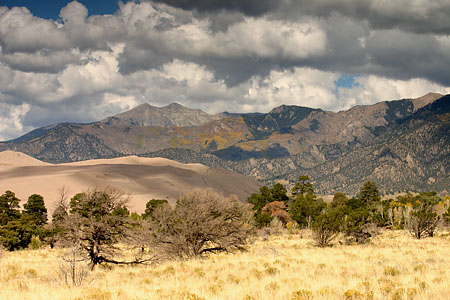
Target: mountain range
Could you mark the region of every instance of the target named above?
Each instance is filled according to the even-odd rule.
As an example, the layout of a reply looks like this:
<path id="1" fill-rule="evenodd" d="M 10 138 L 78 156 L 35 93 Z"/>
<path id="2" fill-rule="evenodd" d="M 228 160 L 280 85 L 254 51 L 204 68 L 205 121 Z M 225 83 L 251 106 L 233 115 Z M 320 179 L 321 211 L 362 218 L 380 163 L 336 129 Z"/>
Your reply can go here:
<path id="1" fill-rule="evenodd" d="M 382 193 L 392 193 L 404 191 L 434 190 L 445 193 L 450 189 L 450 95 L 431 93 L 419 98 L 380 102 L 373 105 L 360 105 L 344 111 L 333 112 L 307 107 L 282 105 L 267 113 L 223 113 L 212 115 L 197 109 L 190 109 L 176 103 L 163 107 L 155 107 L 148 104 L 143 104 L 129 111 L 88 124 L 63 123 L 37 129 L 14 140 L 0 143 L 0 150 L 20 151 L 43 161 L 57 163 L 132 155 L 151 157 L 163 157 L 186 163 L 198 163 L 231 170 L 256 179 L 266 184 L 280 181 L 288 185 L 293 184 L 301 173 L 309 175 L 319 194 L 329 194 L 338 191 L 354 194 L 366 180 L 374 180 Z"/>

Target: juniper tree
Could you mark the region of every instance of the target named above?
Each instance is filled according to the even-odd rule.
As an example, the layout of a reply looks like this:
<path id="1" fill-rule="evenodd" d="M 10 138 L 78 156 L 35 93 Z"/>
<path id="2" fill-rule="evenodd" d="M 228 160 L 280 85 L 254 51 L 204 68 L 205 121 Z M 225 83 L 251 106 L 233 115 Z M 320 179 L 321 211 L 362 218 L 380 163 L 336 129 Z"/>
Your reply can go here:
<path id="1" fill-rule="evenodd" d="M 138 226 L 127 216 L 122 215 L 124 214 L 127 201 L 122 192 L 113 188 L 108 187 L 104 188 L 92 188 L 82 193 L 76 194 L 70 201 L 70 214 L 66 217 L 62 226 L 64 227 L 63 234 L 64 240 L 74 245 L 78 245 L 87 255 L 92 267 L 103 263 L 124 264 L 138 263 L 146 261 L 145 259 L 137 258 L 131 261 L 121 261 L 116 259 L 120 254 L 120 249 L 117 244 L 120 242 L 131 244 L 137 240 L 139 235 L 135 231 Z"/>
<path id="2" fill-rule="evenodd" d="M 310 180 L 308 176 L 299 176 L 298 181 L 292 189 L 293 199 L 290 206 L 290 213 L 292 220 L 296 221 L 300 226 L 306 227 L 310 228 L 311 224 L 326 206 L 322 199 L 316 197 L 313 186 L 309 181 Z"/>

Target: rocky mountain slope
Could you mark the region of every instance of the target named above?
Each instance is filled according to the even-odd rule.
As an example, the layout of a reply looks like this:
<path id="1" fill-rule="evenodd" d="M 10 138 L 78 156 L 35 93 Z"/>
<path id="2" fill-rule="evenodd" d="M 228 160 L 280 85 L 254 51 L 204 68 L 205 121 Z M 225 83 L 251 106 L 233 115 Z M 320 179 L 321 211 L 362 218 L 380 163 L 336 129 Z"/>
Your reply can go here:
<path id="1" fill-rule="evenodd" d="M 173 103 L 163 107 L 156 107 L 146 103 L 134 108 L 126 112 L 102 120 L 101 123 L 104 123 L 108 125 L 114 124 L 129 125 L 148 126 L 161 127 L 178 127 L 199 126 L 221 118 L 221 115 L 211 115 L 197 109 L 189 109 L 177 103 Z"/>
<path id="2" fill-rule="evenodd" d="M 175 104 L 160 108 L 144 104 L 124 113 L 89 124 L 59 124 L 38 129 L 13 141 L 0 143 L 0 150 L 9 149 L 26 153 L 44 161 L 55 163 L 135 154 L 150 157 L 160 156 L 184 162 L 197 162 L 211 166 L 229 169 L 254 178 L 266 183 L 282 180 L 293 183 L 300 173 L 312 176 L 319 193 L 330 193 L 340 190 L 354 194 L 363 182 L 370 179 L 378 183 L 382 192 L 392 192 L 404 190 L 435 189 L 439 191 L 449 190 L 447 179 L 450 173 L 448 145 L 450 139 L 448 123 L 448 96 L 430 93 L 420 98 L 381 102 L 373 105 L 355 107 L 338 113 L 303 107 L 282 105 L 267 113 L 237 114 L 227 113 L 212 115 Z"/>

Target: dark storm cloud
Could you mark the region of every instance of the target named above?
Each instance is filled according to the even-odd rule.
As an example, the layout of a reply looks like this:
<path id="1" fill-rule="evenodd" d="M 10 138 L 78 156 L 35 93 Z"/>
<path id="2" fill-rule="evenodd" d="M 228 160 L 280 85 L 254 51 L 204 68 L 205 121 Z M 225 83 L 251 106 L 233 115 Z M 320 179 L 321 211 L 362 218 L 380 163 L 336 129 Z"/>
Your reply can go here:
<path id="1" fill-rule="evenodd" d="M 364 1 L 356 0 L 291 0 L 282 5 L 276 14 L 280 17 L 287 17 L 295 19 L 300 15 L 307 15 L 323 17 L 327 18 L 336 13 L 361 21 L 366 21 L 375 29 L 384 29 L 399 28 L 400 30 L 418 33 L 425 33 L 446 34 L 450 34 L 450 1 L 428 0 L 402 0 L 388 1 L 368 0 Z"/>
<path id="2" fill-rule="evenodd" d="M 398 28 L 405 31 L 421 33 L 450 34 L 450 1 L 428 0 L 401 0 L 389 1 L 367 0 L 363 1 L 359 0 L 285 0 L 281 1 L 267 0 L 232 0 L 228 1 L 218 0 L 156 0 L 156 1 L 187 10 L 196 10 L 202 12 L 233 11 L 252 16 L 260 16 L 266 14 L 270 14 L 279 18 L 287 18 L 296 19 L 300 16 L 308 15 L 322 17 L 328 17 L 336 13 L 358 20 L 366 20 L 374 29 L 383 29 Z"/>
<path id="3" fill-rule="evenodd" d="M 408 34 L 398 30 L 388 30 L 386 31 L 378 31 L 368 38 L 366 42 L 367 51 L 372 73 L 387 74 L 395 78 L 404 79 L 414 77 L 424 77 L 440 83 L 444 85 L 450 85 L 449 69 L 450 63 L 450 52 L 448 38 L 442 39 L 438 37 L 427 35 Z"/>
<path id="4" fill-rule="evenodd" d="M 197 10 L 201 12 L 214 12 L 226 10 L 229 11 L 238 11 L 248 15 L 254 16 L 258 16 L 268 12 L 277 9 L 281 5 L 283 1 L 265 0 L 230 0 L 226 1 L 220 0 L 156 0 L 155 2 L 165 3 L 171 6 L 181 8 L 187 10 Z"/>
<path id="5" fill-rule="evenodd" d="M 412 0 L 381 1 L 371 0 L 269 0 L 193 1 L 158 0 L 119 3 L 119 10 L 111 15 L 91 15 L 83 4 L 73 1 L 61 9 L 59 20 L 55 21 L 34 17 L 27 8 L 0 8 L 0 139 L 16 137 L 35 127 L 66 121 L 89 122 L 118 113 L 144 102 L 162 106 L 174 101 L 211 112 L 228 111 L 267 111 L 281 104 L 294 104 L 337 110 L 384 100 L 420 96 L 430 91 L 450 93 L 450 1 Z M 342 74 L 358 75 L 355 79 L 359 85 L 339 90 L 335 83 Z"/>
<path id="6" fill-rule="evenodd" d="M 65 69 L 68 64 L 80 64 L 82 61 L 78 55 L 70 52 L 54 51 L 42 50 L 35 53 L 28 53 L 18 52 L 10 54 L 0 55 L 0 61 L 8 65 L 13 69 L 25 72 L 52 73 L 57 73 Z"/>

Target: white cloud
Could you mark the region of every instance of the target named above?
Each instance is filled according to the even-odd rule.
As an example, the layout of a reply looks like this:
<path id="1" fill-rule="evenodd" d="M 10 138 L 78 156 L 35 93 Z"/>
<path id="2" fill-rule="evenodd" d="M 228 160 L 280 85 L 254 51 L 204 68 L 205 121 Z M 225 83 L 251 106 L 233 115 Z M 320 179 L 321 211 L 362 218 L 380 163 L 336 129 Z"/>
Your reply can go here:
<path id="1" fill-rule="evenodd" d="M 417 98 L 431 92 L 446 94 L 450 94 L 450 87 L 445 87 L 425 79 L 417 78 L 406 80 L 397 80 L 371 75 L 370 76 L 358 77 L 354 80 L 361 86 L 356 87 L 348 92 L 354 96 L 360 95 L 361 100 L 360 104 L 373 104 L 381 101 L 411 98 Z"/>
<path id="2" fill-rule="evenodd" d="M 69 98 L 78 95 L 94 93 L 95 92 L 106 91 L 118 85 L 117 81 L 121 75 L 118 72 L 118 63 L 116 57 L 118 53 L 107 51 L 95 51 L 88 53 L 85 57 L 87 63 L 80 65 L 70 65 L 59 75 L 58 80 L 60 86 L 57 92 L 64 98 Z"/>
<path id="3" fill-rule="evenodd" d="M 218 32 L 212 40 L 208 48 L 214 49 L 213 51 L 220 55 L 228 55 L 240 57 L 250 57 L 288 59 L 301 59 L 322 54 L 326 49 L 326 35 L 315 22 L 305 23 L 298 23 L 275 20 L 250 18 L 246 18 L 243 22 L 233 24 L 225 33 Z"/>
<path id="4" fill-rule="evenodd" d="M 119 4 L 121 8 L 113 15 L 89 16 L 86 8 L 80 2 L 72 2 L 61 10 L 61 21 L 55 22 L 35 17 L 26 9 L 0 7 L 0 139 L 15 137 L 32 128 L 64 121 L 85 122 L 94 121 L 120 112 L 144 102 L 162 106 L 174 101 L 213 113 L 224 111 L 235 112 L 266 112 L 282 104 L 302 105 L 336 111 L 360 104 L 370 104 L 385 100 L 419 97 L 429 92 L 449 93 L 450 38 L 448 34 L 421 34 L 414 30 L 404 32 L 402 26 L 378 30 L 354 16 L 355 12 L 346 10 L 354 0 L 345 1 L 343 10 L 336 8 L 337 0 L 306 2 L 305 10 L 328 9 L 339 13 L 322 14 L 320 18 L 311 12 L 306 15 L 294 9 L 296 17 L 285 18 L 273 13 L 252 17 L 237 13 L 230 17 L 226 12 L 200 13 L 149 2 Z M 437 8 L 424 2 L 416 1 L 406 9 L 409 15 L 432 15 Z M 335 81 L 343 74 L 361 74 L 355 79 L 359 86 L 336 89 Z M 400 6 L 387 3 L 378 7 L 360 6 L 386 18 Z M 219 29 L 214 27 L 214 16 L 222 16 Z"/>
<path id="5" fill-rule="evenodd" d="M 254 78 L 252 87 L 249 91 L 248 98 L 252 99 L 259 102 L 257 106 L 259 111 L 267 111 L 281 104 L 285 104 L 305 106 L 318 108 L 329 109 L 335 105 L 336 95 L 334 94 L 335 86 L 334 81 L 338 79 L 340 75 L 332 72 L 326 72 L 309 68 L 294 68 L 293 70 L 277 71 L 272 71 L 267 78 Z"/>
<path id="6" fill-rule="evenodd" d="M 54 22 L 47 20 L 35 17 L 31 14 L 29 10 L 23 7 L 16 7 L 9 9 L 5 7 L 0 7 L 0 43 L 3 51 L 7 53 L 20 52 L 32 52 L 39 51 L 43 49 L 49 49 L 58 50 L 67 49 L 70 42 L 62 29 L 58 28 Z"/>
<path id="7" fill-rule="evenodd" d="M 26 115 L 30 109 L 30 104 L 23 103 L 20 105 L 9 105 L 5 103 L 0 103 L 0 140 L 8 140 L 16 137 L 23 134 L 32 129 L 32 127 L 23 126 L 23 120 Z M 0 93 L 0 98 L 2 96 Z"/>

